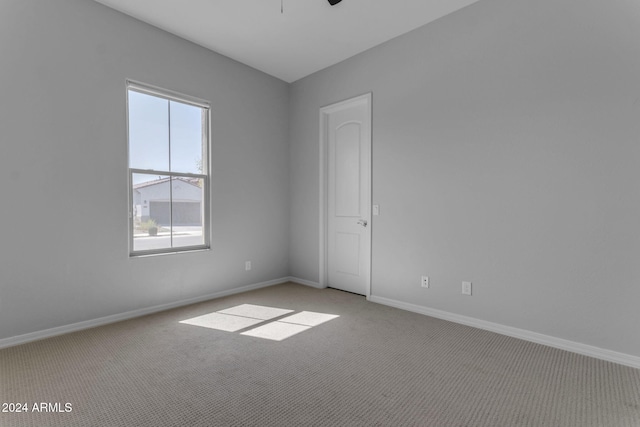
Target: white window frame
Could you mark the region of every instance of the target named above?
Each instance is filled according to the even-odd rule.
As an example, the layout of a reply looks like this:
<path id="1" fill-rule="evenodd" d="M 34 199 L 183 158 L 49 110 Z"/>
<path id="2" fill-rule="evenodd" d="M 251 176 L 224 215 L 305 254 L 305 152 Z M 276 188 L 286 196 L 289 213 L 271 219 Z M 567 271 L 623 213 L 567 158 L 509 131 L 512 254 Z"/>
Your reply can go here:
<path id="1" fill-rule="evenodd" d="M 129 257 L 179 253 L 204 250 L 210 249 L 210 161 L 211 135 L 211 114 L 210 103 L 205 100 L 132 80 L 126 80 L 126 118 L 128 183 L 129 253 Z M 206 134 L 203 139 L 202 174 L 173 172 L 164 170 L 132 168 L 130 164 L 129 119 L 129 91 L 133 91 L 202 108 L 206 112 L 203 116 L 206 123 L 202 126 Z M 134 230 L 133 221 L 134 209 L 133 198 L 134 194 L 133 175 L 137 173 L 161 175 L 171 177 L 198 178 L 203 180 L 203 216 L 202 221 L 203 245 L 173 247 L 144 250 L 134 250 Z M 168 185 L 171 191 L 172 185 Z"/>

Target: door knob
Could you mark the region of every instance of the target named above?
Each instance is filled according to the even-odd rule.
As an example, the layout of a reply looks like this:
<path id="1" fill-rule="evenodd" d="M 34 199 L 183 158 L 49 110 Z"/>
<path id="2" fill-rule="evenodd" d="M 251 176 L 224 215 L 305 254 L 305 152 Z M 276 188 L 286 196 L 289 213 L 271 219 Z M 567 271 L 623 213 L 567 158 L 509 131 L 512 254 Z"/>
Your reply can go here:
<path id="1" fill-rule="evenodd" d="M 368 226 L 367 225 L 367 220 L 363 219 L 361 219 L 356 223 L 363 226 L 364 227 Z"/>

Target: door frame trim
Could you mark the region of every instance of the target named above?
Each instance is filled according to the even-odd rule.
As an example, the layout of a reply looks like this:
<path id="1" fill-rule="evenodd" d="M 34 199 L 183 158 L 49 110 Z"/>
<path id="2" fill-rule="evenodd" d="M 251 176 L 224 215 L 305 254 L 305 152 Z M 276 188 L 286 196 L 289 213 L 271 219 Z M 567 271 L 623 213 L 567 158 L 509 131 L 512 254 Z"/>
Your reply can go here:
<path id="1" fill-rule="evenodd" d="M 327 117 L 333 111 L 338 110 L 351 103 L 366 100 L 367 112 L 369 118 L 370 134 L 369 142 L 370 152 L 369 186 L 371 194 L 369 210 L 373 202 L 373 189 L 372 185 L 373 169 L 372 159 L 373 141 L 372 91 L 364 94 L 343 100 L 320 108 L 319 115 L 319 202 L 319 281 L 320 287 L 324 288 L 328 287 L 328 246 L 327 242 L 328 222 L 328 149 L 327 128 L 328 122 Z M 365 296 L 368 301 L 371 296 L 372 268 L 372 222 L 371 220 L 366 232 L 369 234 L 369 266 L 370 264 L 369 278 L 366 288 Z"/>

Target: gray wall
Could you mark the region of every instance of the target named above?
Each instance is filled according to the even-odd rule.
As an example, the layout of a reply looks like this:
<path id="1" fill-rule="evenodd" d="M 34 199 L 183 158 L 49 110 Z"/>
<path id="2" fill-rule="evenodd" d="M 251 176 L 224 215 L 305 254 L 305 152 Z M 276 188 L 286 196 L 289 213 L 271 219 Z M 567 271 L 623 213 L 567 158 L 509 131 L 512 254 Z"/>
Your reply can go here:
<path id="1" fill-rule="evenodd" d="M 0 339 L 204 295 L 290 275 L 312 281 L 318 281 L 318 108 L 364 92 L 373 91 L 374 127 L 373 156 L 374 200 L 383 213 L 373 221 L 373 295 L 408 302 L 639 356 L 640 292 L 640 84 L 640 5 L 634 0 L 485 0 L 358 56 L 290 85 L 87 0 L 3 0 L 0 4 L 0 233 Z M 212 251 L 133 259 L 128 258 L 125 105 L 126 77 L 210 100 L 213 116 Z M 460 296 L 461 280 L 474 282 L 473 297 Z M 419 275 L 431 275 L 431 290 L 420 289 Z M 253 271 L 244 272 L 244 260 L 253 260 Z"/>
<path id="2" fill-rule="evenodd" d="M 288 276 L 288 202 L 288 84 L 88 0 L 1 0 L 0 7 L 0 197 L 0 339 L 133 310 L 187 299 Z M 209 100 L 212 106 L 213 173 L 212 178 L 212 251 L 134 259 L 128 258 L 127 179 L 125 116 L 125 80 L 129 78 Z M 244 272 L 244 260 L 253 260 L 253 271 Z"/>
<path id="3" fill-rule="evenodd" d="M 318 108 L 366 92 L 373 91 L 373 202 L 381 206 L 381 215 L 373 218 L 372 294 L 634 355 L 640 356 L 640 180 L 640 4 L 636 0 L 483 0 L 460 11 L 293 84 L 290 103 L 291 175 L 291 275 L 318 282 Z M 460 294 L 462 280 L 473 281 L 474 294 L 471 298 Z M 422 274 L 431 276 L 431 290 L 421 289 L 419 279 Z"/>

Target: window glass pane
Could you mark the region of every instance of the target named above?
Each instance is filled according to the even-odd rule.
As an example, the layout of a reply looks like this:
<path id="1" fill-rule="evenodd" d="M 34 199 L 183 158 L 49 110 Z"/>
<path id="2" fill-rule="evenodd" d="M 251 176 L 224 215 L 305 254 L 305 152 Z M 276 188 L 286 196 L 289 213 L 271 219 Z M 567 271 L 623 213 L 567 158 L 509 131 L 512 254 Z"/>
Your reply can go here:
<path id="1" fill-rule="evenodd" d="M 170 191 L 170 177 L 147 174 L 133 174 L 132 179 L 133 183 L 132 200 L 133 213 L 132 217 L 133 225 L 133 250 L 138 251 L 171 248 L 171 233 L 170 220 L 171 214 Z"/>
<path id="2" fill-rule="evenodd" d="M 204 218 L 204 181 L 201 179 L 174 177 L 173 182 L 173 202 L 172 206 L 173 228 L 173 247 L 198 246 L 204 245 L 204 236 L 203 232 Z"/>
<path id="3" fill-rule="evenodd" d="M 130 167 L 140 169 L 169 170 L 169 100 L 129 90 L 128 92 L 129 156 Z"/>
<path id="4" fill-rule="evenodd" d="M 205 173 L 202 162 L 203 154 L 203 109 L 198 107 L 174 101 L 170 102 L 171 172 L 194 173 L 200 174 Z"/>

